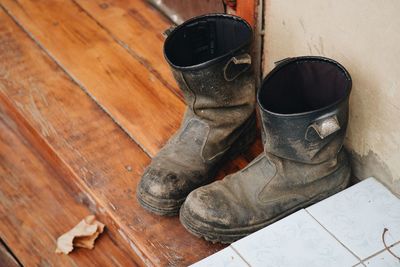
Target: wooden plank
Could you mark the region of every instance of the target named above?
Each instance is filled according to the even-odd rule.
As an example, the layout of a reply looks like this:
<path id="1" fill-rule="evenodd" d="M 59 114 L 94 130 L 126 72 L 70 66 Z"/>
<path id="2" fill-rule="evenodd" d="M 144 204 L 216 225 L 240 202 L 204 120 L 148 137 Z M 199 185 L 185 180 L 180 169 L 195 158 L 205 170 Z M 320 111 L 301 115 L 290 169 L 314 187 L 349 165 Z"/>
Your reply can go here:
<path id="1" fill-rule="evenodd" d="M 171 0 L 164 0 L 160 1 L 156 0 L 148 0 L 151 2 L 167 15 L 168 17 L 176 23 L 179 24 L 186 20 L 199 15 L 211 13 L 224 13 L 225 11 L 224 5 L 222 0 L 193 1 Z"/>
<path id="2" fill-rule="evenodd" d="M 147 65 L 151 71 L 156 71 L 158 76 L 160 76 L 171 85 L 170 89 L 180 93 L 176 86 L 170 71 L 164 59 L 162 52 L 162 48 L 164 40 L 161 37 L 161 32 L 171 24 L 145 1 L 141 0 L 128 1 L 124 0 L 73 0 L 86 12 L 104 28 L 120 43 L 129 51 L 135 55 L 140 55 L 145 65 Z M 262 151 L 262 146 L 258 137 L 258 142 L 254 144 L 252 148 L 244 156 L 240 156 L 236 159 L 228 164 L 221 170 L 217 176 L 219 180 L 228 174 L 243 168 L 250 161 Z"/>
<path id="3" fill-rule="evenodd" d="M 57 180 L 57 175 L 48 164 L 33 151 L 23 138 L 15 133 L 5 126 L 4 121 L 0 120 L 0 211 L 1 215 L 0 236 L 11 248 L 23 266 L 137 266 L 130 256 L 125 253 L 111 240 L 107 230 L 97 239 L 94 250 L 79 249 L 74 251 L 67 256 L 55 254 L 56 241 L 57 237 L 74 226 L 78 222 L 90 213 L 88 209 L 74 200 Z M 4 250 L 0 250 L 0 260 L 1 266 L 20 266 L 10 254 L 8 260 L 2 257 Z"/>
<path id="4" fill-rule="evenodd" d="M 185 266 L 218 251 L 223 246 L 206 242 L 191 235 L 181 226 L 177 217 L 161 217 L 148 213 L 140 207 L 135 198 L 136 186 L 145 167 L 150 160 L 137 145 L 72 81 L 35 44 L 4 12 L 0 12 L 0 55 L 2 59 L 0 65 L 0 110 L 14 122 L 15 126 L 56 170 L 62 170 L 61 178 L 68 184 L 76 184 L 86 197 L 84 198 L 93 213 L 111 218 L 107 224 L 111 238 L 126 240 L 145 265 L 152 266 Z M 75 198 L 82 198 L 78 194 Z"/>
<path id="5" fill-rule="evenodd" d="M 156 77 L 167 87 L 182 98 L 182 94 L 178 87 L 164 58 L 163 49 L 164 38 L 162 34 L 165 30 L 169 28 L 173 23 L 165 17 L 145 0 L 128 1 L 124 0 L 74 0 L 78 5 L 94 19 L 119 43 L 135 58 L 139 61 Z"/>
<path id="6" fill-rule="evenodd" d="M 2 241 L 1 239 L 0 242 L 0 262 L 2 267 L 20 267 L 21 265 L 15 257 L 9 250 Z"/>
<path id="7" fill-rule="evenodd" d="M 162 53 L 163 38 L 161 36 L 161 32 L 171 24 L 144 0 L 127 1 L 123 0 L 110 0 L 106 1 L 94 0 L 74 0 L 80 8 L 96 21 L 98 25 L 112 36 L 112 38 L 122 45 L 135 58 L 139 60 L 148 70 L 148 72 L 153 74 L 161 80 L 170 90 L 174 91 L 177 95 L 182 95 L 177 87 Z M 218 174 L 216 179 L 220 179 L 228 174 L 239 170 L 245 166 L 250 161 L 262 151 L 262 146 L 259 139 L 252 147 L 246 155 L 241 155 L 231 162 L 224 166 Z M 122 118 L 119 113 L 115 114 L 113 110 L 126 110 L 124 103 L 119 101 L 112 101 L 105 103 L 97 99 L 97 103 L 108 111 L 107 105 L 114 105 L 109 114 L 112 118 L 127 131 L 130 136 L 135 137 L 135 132 L 131 132 L 131 129 L 135 128 L 136 116 Z M 129 87 L 120 89 L 119 93 L 129 99 Z M 169 135 L 165 134 L 164 138 L 168 139 L 178 127 L 178 123 L 173 128 L 169 130 Z M 143 124 L 143 132 L 147 131 L 146 126 Z M 155 156 L 155 149 L 152 154 L 150 150 L 150 156 Z M 161 145 L 157 145 L 157 150 L 160 146 Z M 149 88 L 150 91 L 155 88 Z"/>
<path id="8" fill-rule="evenodd" d="M 239 16 L 245 19 L 253 28 L 255 27 L 256 19 L 256 0 L 237 0 L 236 13 Z"/>
<path id="9" fill-rule="evenodd" d="M 22 0 L 17 1 L 9 0 L 1 0 L 0 2 L 7 11 L 70 75 L 75 80 L 97 101 L 105 111 L 109 113 L 120 126 L 151 155 L 155 155 L 158 150 L 162 147 L 180 123 L 184 109 L 183 102 L 156 76 L 141 62 L 130 54 L 107 33 L 103 28 L 72 1 Z"/>
<path id="10" fill-rule="evenodd" d="M 78 6 L 73 6 L 67 1 L 57 4 L 59 9 L 74 11 L 69 12 L 62 12 L 64 17 L 74 17 L 74 12 L 81 11 L 78 17 L 82 24 L 87 24 L 102 32 L 107 32 L 132 55 L 139 60 L 149 71 L 138 74 L 138 78 L 153 74 L 172 91 L 178 91 L 162 54 L 162 46 L 163 40 L 160 33 L 169 23 L 148 4 L 141 0 L 135 1 L 114 0 L 102 1 L 77 0 Z M 137 101 L 129 95 L 129 90 L 118 88 L 118 84 L 114 84 L 115 90 L 104 98 L 99 97 L 95 98 L 96 102 L 106 110 L 119 125 L 153 157 L 159 149 L 179 126 L 183 111 L 183 104 L 179 102 L 169 103 L 167 109 L 162 105 L 147 105 L 142 101 Z M 74 52 L 64 52 L 66 47 L 60 45 L 57 34 L 46 35 L 42 37 L 42 32 L 48 32 L 49 19 L 46 20 L 46 16 L 51 16 L 52 10 L 57 9 L 54 5 L 43 4 L 41 0 L 33 3 L 29 1 L 19 1 L 20 5 L 7 0 L 0 0 L 4 2 L 9 10 L 19 22 L 24 25 L 27 29 L 35 34 L 35 38 L 44 44 L 51 54 L 61 54 L 57 60 L 64 65 L 64 61 L 69 59 L 68 55 Z M 91 71 L 92 77 L 83 77 L 88 84 L 104 79 L 102 70 Z M 155 84 L 150 88 L 142 88 L 139 94 L 152 92 L 154 96 L 164 91 Z M 140 112 L 147 112 L 145 116 L 136 115 L 137 111 L 133 111 L 129 108 L 136 103 L 132 102 L 140 102 Z M 238 170 L 239 166 L 243 166 L 243 159 L 239 159 L 226 168 L 230 170 Z M 114 50 L 114 45 L 108 43 L 101 46 L 101 49 L 106 49 Z M 76 77 L 74 65 L 69 64 L 68 71 Z M 146 120 L 146 116 L 154 114 L 150 123 L 146 124 L 141 122 Z M 155 129 L 167 124 L 170 126 L 164 131 Z M 93 69 L 91 62 L 97 61 L 89 60 L 87 69 Z M 63 28 L 75 27 L 75 25 L 63 24 Z M 82 35 L 87 31 L 74 28 L 73 32 L 83 31 Z M 95 24 L 100 27 L 95 27 L 89 17 L 95 19 Z M 262 150 L 260 145 L 255 145 L 258 152 Z M 120 70 L 117 66 L 114 72 L 118 74 Z M 85 48 L 73 46 L 77 50 Z M 153 99 L 145 99 L 153 104 Z M 253 152 L 249 158 L 256 156 Z M 53 25 L 51 32 L 56 31 Z M 93 91 L 97 91 L 97 87 L 93 87 Z M 97 35 L 90 37 L 95 40 Z M 82 13 L 87 12 L 87 17 Z M 221 173 L 218 177 L 224 177 Z M 155 126 L 150 128 L 149 124 Z M 24 10 L 25 5 L 28 11 Z M 120 98 L 124 98 L 123 102 Z M 127 102 L 131 102 L 128 106 Z M 226 173 L 223 169 L 222 173 Z"/>

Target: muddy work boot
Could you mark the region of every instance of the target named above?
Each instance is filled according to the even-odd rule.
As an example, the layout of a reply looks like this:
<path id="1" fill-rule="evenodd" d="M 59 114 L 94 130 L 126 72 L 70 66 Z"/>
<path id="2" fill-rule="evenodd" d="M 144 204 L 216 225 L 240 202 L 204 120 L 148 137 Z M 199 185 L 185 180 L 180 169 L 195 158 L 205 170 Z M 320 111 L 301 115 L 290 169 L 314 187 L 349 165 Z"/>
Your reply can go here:
<path id="1" fill-rule="evenodd" d="M 137 188 L 137 197 L 141 205 L 148 210 L 161 215 L 172 215 L 177 214 L 182 203 L 191 191 L 213 181 L 214 176 L 224 160 L 246 150 L 255 138 L 256 133 L 255 102 L 256 97 L 254 79 L 249 52 L 252 39 L 252 29 L 244 20 L 234 16 L 219 14 L 200 16 L 190 20 L 175 28 L 166 39 L 164 46 L 165 57 L 184 96 L 187 108 L 180 128 L 152 161 L 145 171 Z"/>
<path id="2" fill-rule="evenodd" d="M 217 242 L 230 243 L 272 223 L 295 211 L 321 200 L 345 188 L 350 179 L 350 167 L 347 155 L 342 146 L 348 121 L 348 102 L 352 83 L 348 72 L 334 60 L 318 57 L 301 57 L 288 59 L 280 63 L 264 80 L 261 88 L 258 93 L 258 100 L 264 133 L 264 152 L 242 170 L 221 180 L 197 189 L 190 193 L 180 211 L 180 221 L 189 231 L 210 241 Z"/>

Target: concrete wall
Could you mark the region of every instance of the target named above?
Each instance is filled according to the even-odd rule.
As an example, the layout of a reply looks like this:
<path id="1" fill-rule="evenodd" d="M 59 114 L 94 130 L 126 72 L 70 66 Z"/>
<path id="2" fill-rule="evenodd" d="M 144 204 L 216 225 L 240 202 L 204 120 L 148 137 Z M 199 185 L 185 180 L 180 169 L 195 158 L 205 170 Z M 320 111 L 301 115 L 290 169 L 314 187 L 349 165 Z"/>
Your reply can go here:
<path id="1" fill-rule="evenodd" d="M 373 176 L 385 183 L 395 193 L 400 194 L 400 15 L 400 0 L 292 0 L 264 0 L 265 11 L 264 32 L 264 53 L 263 69 L 264 75 L 273 68 L 275 61 L 287 57 L 302 55 L 321 55 L 335 59 L 344 65 L 349 71 L 353 79 L 353 89 L 351 97 L 351 107 L 349 127 L 345 145 L 352 153 L 352 162 L 355 176 L 361 179 Z"/>

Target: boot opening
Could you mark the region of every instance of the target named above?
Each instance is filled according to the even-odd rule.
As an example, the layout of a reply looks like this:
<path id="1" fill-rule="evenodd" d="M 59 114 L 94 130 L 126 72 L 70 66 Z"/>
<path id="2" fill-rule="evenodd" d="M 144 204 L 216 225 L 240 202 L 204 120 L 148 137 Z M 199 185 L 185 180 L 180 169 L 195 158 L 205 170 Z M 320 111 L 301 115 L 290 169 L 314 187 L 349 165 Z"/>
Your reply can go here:
<path id="1" fill-rule="evenodd" d="M 170 64 L 176 67 L 188 67 L 197 65 L 222 57 L 243 47 L 250 43 L 252 36 L 252 31 L 250 26 L 243 20 L 237 17 L 216 14 L 212 15 L 208 15 L 196 18 L 181 25 L 172 32 L 165 42 L 164 49 L 165 55 Z"/>
<path id="2" fill-rule="evenodd" d="M 261 106 L 266 110 L 274 113 L 287 114 L 303 113 L 318 110 L 329 106 L 339 102 L 344 99 L 349 95 L 351 88 L 351 79 L 347 71 L 340 65 L 334 61 L 329 59 L 321 58 L 304 57 L 299 59 L 291 60 L 287 63 L 283 63 L 270 73 L 263 82 L 259 95 L 259 101 Z"/>

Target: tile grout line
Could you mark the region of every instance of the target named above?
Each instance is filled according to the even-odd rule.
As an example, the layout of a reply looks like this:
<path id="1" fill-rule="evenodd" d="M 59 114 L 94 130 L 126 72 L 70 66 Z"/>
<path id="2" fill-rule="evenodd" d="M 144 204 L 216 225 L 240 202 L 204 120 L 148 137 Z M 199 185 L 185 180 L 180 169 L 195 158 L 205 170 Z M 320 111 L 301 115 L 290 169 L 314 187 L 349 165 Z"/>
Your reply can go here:
<path id="1" fill-rule="evenodd" d="M 363 263 L 368 260 L 379 255 L 380 254 L 386 251 L 388 251 L 388 249 L 384 248 L 384 249 L 377 251 L 379 252 L 374 253 L 367 257 L 361 260 L 361 263 Z M 387 247 L 389 248 L 394 248 L 392 247 L 396 246 L 400 244 L 400 241 L 398 241 L 394 243 L 391 245 Z"/>
<path id="2" fill-rule="evenodd" d="M 250 263 L 241 255 L 237 249 L 232 246 L 233 242 L 229 247 L 230 248 L 246 263 L 249 267 L 251 267 Z"/>
<path id="3" fill-rule="evenodd" d="M 28 31 L 9 11 L 4 5 L 0 4 L 1 9 L 5 12 L 24 33 L 28 35 L 31 40 L 39 47 L 42 52 L 46 55 L 65 73 L 67 77 L 83 91 L 99 108 L 105 112 L 108 116 L 138 147 L 151 159 L 153 158 L 148 150 L 130 134 L 128 130 L 123 127 L 118 121 L 116 121 L 109 111 L 99 103 L 95 96 L 92 95 L 86 87 L 67 70 L 40 42 L 33 36 L 33 34 Z"/>
<path id="4" fill-rule="evenodd" d="M 319 224 L 323 229 L 339 243 L 348 251 L 359 260 L 359 263 L 356 264 L 362 263 L 362 259 L 359 257 L 345 245 L 334 235 L 315 218 L 307 209 L 304 209 L 309 216 Z"/>
<path id="5" fill-rule="evenodd" d="M 365 258 L 361 258 L 359 257 L 345 245 L 334 235 L 315 218 L 308 210 L 304 209 L 323 229 L 327 232 L 337 241 L 344 247 L 360 261 L 358 264 L 360 263 L 364 265 L 364 262 L 388 250 L 385 248 L 380 250 L 376 252 Z M 400 240 L 399 240 L 387 247 L 391 248 L 399 244 L 400 244 Z"/>

